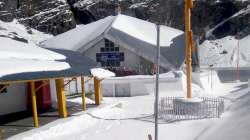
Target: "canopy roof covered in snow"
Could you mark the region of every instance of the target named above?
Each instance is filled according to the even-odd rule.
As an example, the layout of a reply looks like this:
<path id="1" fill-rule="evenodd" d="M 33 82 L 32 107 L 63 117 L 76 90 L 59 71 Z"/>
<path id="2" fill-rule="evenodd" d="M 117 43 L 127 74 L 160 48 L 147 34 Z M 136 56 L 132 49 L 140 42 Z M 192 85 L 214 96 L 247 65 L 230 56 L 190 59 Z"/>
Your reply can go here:
<path id="1" fill-rule="evenodd" d="M 111 72 L 111 71 L 100 68 L 94 68 L 90 70 L 92 76 L 96 77 L 100 79 L 111 77 L 114 77 L 115 75 L 115 73 Z"/>
<path id="2" fill-rule="evenodd" d="M 79 51 L 82 53 L 92 47 L 100 41 L 105 38 L 111 40 L 111 41 L 120 45 L 142 57 L 155 63 L 156 45 L 157 34 L 156 31 L 156 25 L 152 23 L 132 17 L 123 15 L 119 15 L 117 16 L 110 16 L 95 22 L 85 25 L 81 25 L 75 29 L 69 31 L 41 43 L 41 46 L 48 48 L 53 48 L 70 50 Z M 180 66 L 183 62 L 184 58 L 184 36 L 182 31 L 172 28 L 165 26 L 161 26 L 160 38 L 161 54 L 161 65 L 166 68 L 172 67 L 176 67 Z"/>
<path id="3" fill-rule="evenodd" d="M 7 83 L 27 81 L 34 80 L 38 80 L 55 78 L 64 77 L 68 77 L 84 75 L 90 75 L 90 69 L 96 66 L 94 62 L 88 58 L 84 57 L 80 54 L 72 51 L 62 50 L 49 50 L 42 48 L 38 47 L 34 44 L 30 43 L 26 43 L 3 37 L 0 37 L 0 41 L 2 44 L 0 48 L 0 63 L 1 67 L 0 76 L 0 83 Z"/>

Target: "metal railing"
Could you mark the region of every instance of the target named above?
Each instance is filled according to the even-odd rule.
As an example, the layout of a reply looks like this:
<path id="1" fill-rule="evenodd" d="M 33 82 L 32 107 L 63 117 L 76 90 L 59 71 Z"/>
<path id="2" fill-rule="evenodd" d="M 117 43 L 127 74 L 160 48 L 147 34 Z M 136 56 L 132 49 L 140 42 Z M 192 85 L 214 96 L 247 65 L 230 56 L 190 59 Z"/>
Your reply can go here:
<path id="1" fill-rule="evenodd" d="M 159 119 L 161 119 L 165 121 L 170 121 L 191 120 L 201 119 L 210 118 L 219 118 L 224 111 L 224 100 L 221 98 L 204 97 L 200 97 L 198 98 L 202 100 L 202 102 L 195 104 L 184 104 L 176 102 L 179 99 L 181 99 L 181 97 L 162 97 L 159 103 Z"/>

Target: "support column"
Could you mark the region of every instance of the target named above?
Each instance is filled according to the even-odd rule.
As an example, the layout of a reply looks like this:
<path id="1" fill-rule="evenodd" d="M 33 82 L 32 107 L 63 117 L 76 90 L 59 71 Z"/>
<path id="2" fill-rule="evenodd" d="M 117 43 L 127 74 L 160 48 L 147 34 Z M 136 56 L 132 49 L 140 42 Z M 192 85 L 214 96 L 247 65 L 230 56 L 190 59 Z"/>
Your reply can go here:
<path id="1" fill-rule="evenodd" d="M 100 105 L 102 96 L 101 93 L 101 87 L 100 80 L 98 80 L 95 76 L 94 78 L 94 82 L 95 96 L 95 101 L 96 105 Z"/>
<path id="2" fill-rule="evenodd" d="M 192 78 L 192 47 L 193 41 L 192 43 L 192 38 L 191 21 L 191 9 L 193 5 L 193 0 L 185 0 L 185 36 L 186 52 L 186 66 L 187 82 L 187 98 L 191 98 L 192 96 L 192 86 L 191 88 Z"/>
<path id="3" fill-rule="evenodd" d="M 85 85 L 84 76 L 81 76 L 81 81 L 82 95 L 82 108 L 84 112 L 86 109 L 86 105 L 85 92 Z"/>
<path id="4" fill-rule="evenodd" d="M 66 99 L 64 91 L 64 80 L 63 78 L 61 79 L 57 79 L 55 80 L 56 82 L 57 100 L 58 104 L 59 115 L 60 117 L 65 118 L 67 117 L 67 110 L 66 103 Z"/>
<path id="5" fill-rule="evenodd" d="M 31 82 L 30 83 L 31 89 L 30 87 L 31 91 L 31 95 L 32 105 L 32 109 L 33 117 L 34 125 L 37 129 L 39 126 L 38 118 L 37 109 L 36 97 L 35 86 L 35 82 L 33 81 Z"/>

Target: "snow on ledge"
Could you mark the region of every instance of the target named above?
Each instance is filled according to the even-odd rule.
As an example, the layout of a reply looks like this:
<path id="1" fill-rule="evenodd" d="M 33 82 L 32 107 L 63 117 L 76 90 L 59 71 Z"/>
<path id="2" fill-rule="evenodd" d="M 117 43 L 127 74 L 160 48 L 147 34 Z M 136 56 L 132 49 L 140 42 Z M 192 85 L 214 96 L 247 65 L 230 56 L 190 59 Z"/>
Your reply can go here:
<path id="1" fill-rule="evenodd" d="M 92 76 L 96 77 L 100 79 L 101 79 L 109 77 L 114 77 L 115 75 L 115 73 L 111 72 L 111 71 L 100 68 L 94 68 L 90 70 Z"/>

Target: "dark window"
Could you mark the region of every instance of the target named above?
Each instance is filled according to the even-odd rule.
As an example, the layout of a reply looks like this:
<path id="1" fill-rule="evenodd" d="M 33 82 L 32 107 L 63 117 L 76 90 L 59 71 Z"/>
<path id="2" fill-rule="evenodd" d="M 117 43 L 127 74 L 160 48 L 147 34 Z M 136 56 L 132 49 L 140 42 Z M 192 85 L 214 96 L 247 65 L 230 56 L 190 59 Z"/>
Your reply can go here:
<path id="1" fill-rule="evenodd" d="M 114 43 L 112 42 L 110 42 L 110 46 L 108 47 L 114 48 Z"/>
<path id="2" fill-rule="evenodd" d="M 114 47 L 114 43 L 110 41 L 107 39 L 105 39 L 105 47 L 108 48 L 113 48 Z"/>
<path id="3" fill-rule="evenodd" d="M 1 92 L 0 93 L 7 93 L 7 87 L 4 85 L 0 85 L 0 88 Z"/>
<path id="4" fill-rule="evenodd" d="M 119 47 L 115 47 L 115 51 L 119 52 Z"/>
<path id="5" fill-rule="evenodd" d="M 109 50 L 109 48 L 105 48 L 105 52 L 108 52 Z"/>
<path id="6" fill-rule="evenodd" d="M 101 62 L 101 53 L 97 53 L 96 56 L 96 60 L 97 62 Z"/>
<path id="7" fill-rule="evenodd" d="M 120 53 L 120 61 L 124 61 L 125 60 L 124 57 L 124 53 Z"/>
<path id="8" fill-rule="evenodd" d="M 105 52 L 105 48 L 101 48 L 101 52 Z"/>

